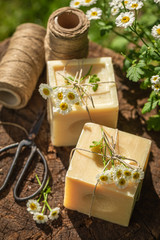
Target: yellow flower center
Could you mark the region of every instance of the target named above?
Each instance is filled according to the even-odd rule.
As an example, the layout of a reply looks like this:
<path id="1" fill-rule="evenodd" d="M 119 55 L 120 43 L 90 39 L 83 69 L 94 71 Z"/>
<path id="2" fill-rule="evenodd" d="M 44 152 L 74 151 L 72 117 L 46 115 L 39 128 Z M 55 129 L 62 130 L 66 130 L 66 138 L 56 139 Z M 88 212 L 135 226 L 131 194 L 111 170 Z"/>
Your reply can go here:
<path id="1" fill-rule="evenodd" d="M 127 177 L 131 176 L 131 172 L 127 170 L 125 170 L 124 173 L 125 176 Z"/>
<path id="2" fill-rule="evenodd" d="M 160 35 L 160 28 L 156 30 L 159 35 Z"/>
<path id="3" fill-rule="evenodd" d="M 57 211 L 53 211 L 52 214 L 52 216 L 56 216 L 57 215 Z"/>
<path id="4" fill-rule="evenodd" d="M 100 180 L 103 181 L 107 181 L 108 179 L 108 177 L 103 175 L 101 177 L 100 175 Z"/>
<path id="5" fill-rule="evenodd" d="M 38 215 L 37 218 L 39 220 L 43 220 L 44 218 L 44 216 L 42 215 Z"/>
<path id="6" fill-rule="evenodd" d="M 97 12 L 95 11 L 90 14 L 93 16 L 97 16 Z"/>
<path id="7" fill-rule="evenodd" d="M 77 1 L 76 3 L 75 1 L 75 5 L 79 5 L 81 3 Z"/>
<path id="8" fill-rule="evenodd" d="M 122 174 L 122 171 L 120 170 L 119 169 L 116 173 L 117 178 L 120 178 Z"/>
<path id="9" fill-rule="evenodd" d="M 153 79 L 155 82 L 158 78 L 159 77 L 154 77 Z"/>
<path id="10" fill-rule="evenodd" d="M 50 93 L 50 91 L 46 88 L 44 88 L 43 91 L 44 95 L 48 96 Z"/>
<path id="11" fill-rule="evenodd" d="M 125 186 L 126 180 L 123 178 L 121 178 L 119 181 L 119 185 L 123 186 L 124 184 Z"/>
<path id="12" fill-rule="evenodd" d="M 63 93 L 61 92 L 59 93 L 58 94 L 58 99 L 61 100 L 63 99 Z"/>
<path id="13" fill-rule="evenodd" d="M 121 20 L 121 22 L 125 23 L 129 22 L 130 18 L 128 16 L 124 16 Z"/>
<path id="14" fill-rule="evenodd" d="M 125 6 L 128 2 L 129 1 L 124 1 Z"/>
<path id="15" fill-rule="evenodd" d="M 137 180 L 138 178 L 139 180 L 140 174 L 137 172 L 133 174 L 133 179 Z"/>
<path id="16" fill-rule="evenodd" d="M 153 86 L 158 90 L 159 88 L 160 90 L 160 84 L 158 83 Z"/>
<path id="17" fill-rule="evenodd" d="M 134 5 L 133 3 L 131 7 L 133 8 L 137 8 L 138 7 L 138 3 L 134 3 Z"/>
<path id="18" fill-rule="evenodd" d="M 60 106 L 61 110 L 65 111 L 66 110 L 68 109 L 68 104 L 66 103 L 61 103 Z"/>
<path id="19" fill-rule="evenodd" d="M 37 208 L 36 204 L 35 203 L 31 203 L 30 206 L 31 209 L 34 210 Z"/>
<path id="20" fill-rule="evenodd" d="M 75 97 L 74 93 L 70 92 L 71 93 L 67 93 L 69 94 L 67 95 L 69 100 L 74 100 L 75 98 Z"/>
<path id="21" fill-rule="evenodd" d="M 86 3 L 90 3 L 92 0 L 85 0 Z"/>

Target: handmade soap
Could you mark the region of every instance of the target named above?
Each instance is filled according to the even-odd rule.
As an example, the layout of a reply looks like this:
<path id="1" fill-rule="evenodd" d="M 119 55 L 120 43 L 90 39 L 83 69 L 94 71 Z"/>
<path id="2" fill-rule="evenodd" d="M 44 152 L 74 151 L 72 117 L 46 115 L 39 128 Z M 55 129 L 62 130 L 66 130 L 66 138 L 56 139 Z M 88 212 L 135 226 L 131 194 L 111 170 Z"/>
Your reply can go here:
<path id="1" fill-rule="evenodd" d="M 86 59 L 60 60 L 48 61 L 47 66 L 48 80 L 48 84 L 52 87 L 72 87 L 68 84 L 66 84 L 66 78 L 69 77 L 75 78 L 75 76 L 79 76 L 84 77 L 91 67 L 90 75 L 82 81 L 82 84 L 88 83 L 89 77 L 94 74 L 101 80 L 98 83 L 98 89 L 94 92 L 91 86 L 85 86 L 85 90 L 87 87 L 87 94 L 92 97 L 93 102 L 95 106 L 94 108 L 91 101 L 84 93 L 82 97 L 88 102 L 86 104 L 78 105 L 75 104 L 72 111 L 67 114 L 63 115 L 58 112 L 54 112 L 53 109 L 55 105 L 55 101 L 52 97 L 48 99 L 48 118 L 50 123 L 51 135 L 51 140 L 54 146 L 65 146 L 76 145 L 78 139 L 80 134 L 83 127 L 86 122 L 93 122 L 105 125 L 114 128 L 117 126 L 118 110 L 118 104 L 117 93 L 113 69 L 111 58 L 107 57 L 102 58 Z M 88 107 L 89 113 L 86 109 L 86 105 Z M 89 114 L 91 117 L 90 119 Z"/>
<path id="2" fill-rule="evenodd" d="M 69 209 L 76 210 L 79 212 L 125 226 L 128 226 L 131 215 L 136 201 L 139 196 L 142 183 L 142 181 L 138 183 L 130 183 L 123 189 L 117 187 L 114 183 L 104 184 L 98 183 L 96 187 L 97 180 L 96 176 L 102 172 L 104 166 L 101 158 L 102 157 L 90 152 L 91 150 L 90 146 L 93 141 L 100 141 L 102 132 L 100 125 L 92 123 L 86 123 L 83 129 L 70 162 L 69 168 L 66 175 L 65 184 L 64 206 Z M 115 150 L 116 154 L 138 161 L 135 163 L 130 160 L 129 163 L 136 167 L 137 162 L 143 170 L 145 172 L 149 156 L 151 144 L 150 140 L 131 134 L 122 131 L 118 131 L 117 136 Z M 108 127 L 102 127 L 108 138 L 110 143 L 114 137 L 116 130 Z"/>

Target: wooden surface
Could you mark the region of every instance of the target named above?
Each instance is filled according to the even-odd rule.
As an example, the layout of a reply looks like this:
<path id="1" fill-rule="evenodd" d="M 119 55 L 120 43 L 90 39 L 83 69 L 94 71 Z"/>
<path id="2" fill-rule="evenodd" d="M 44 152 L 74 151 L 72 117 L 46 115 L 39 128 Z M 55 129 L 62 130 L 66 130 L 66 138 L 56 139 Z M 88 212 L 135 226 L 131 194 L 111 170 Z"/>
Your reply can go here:
<path id="1" fill-rule="evenodd" d="M 55 148 L 50 142 L 49 125 L 46 118 L 44 121 L 37 138 L 36 143 L 44 154 L 47 160 L 49 168 L 49 174 L 51 177 L 51 184 L 52 192 L 49 197 L 49 202 L 51 207 L 58 206 L 61 208 L 61 213 L 59 218 L 55 221 L 42 225 L 36 224 L 32 218 L 32 216 L 26 209 L 26 203 L 16 203 L 13 197 L 13 188 L 26 159 L 27 151 L 24 151 L 21 155 L 13 176 L 8 187 L 3 194 L 0 195 L 0 239 L 9 240 L 39 239 L 70 240 L 122 240 L 126 239 L 137 240 L 147 240 L 160 239 L 160 145 L 160 133 L 151 131 L 147 131 L 144 119 L 148 115 L 142 116 L 141 109 L 145 100 L 148 95 L 148 91 L 143 91 L 139 89 L 139 85 L 131 82 L 124 77 L 121 70 L 122 66 L 123 58 L 110 50 L 102 48 L 94 43 L 90 43 L 89 57 L 93 57 L 112 56 L 117 84 L 120 107 L 118 125 L 118 129 L 151 139 L 152 141 L 152 148 L 139 202 L 137 202 L 133 212 L 129 227 L 124 227 L 81 214 L 75 211 L 68 210 L 63 207 L 65 176 L 68 166 L 68 158 L 72 147 L 63 147 Z M 37 90 L 41 81 L 45 83 L 45 70 L 39 81 L 31 99 L 26 108 L 19 110 L 13 110 L 0 106 L 0 120 L 19 124 L 29 130 L 38 112 L 45 103 L 39 95 Z M 0 147 L 20 140 L 25 137 L 24 132 L 14 127 L 4 125 L 0 125 Z M 22 187 L 23 189 L 22 195 L 34 191 L 38 185 L 34 177 L 36 172 L 41 179 L 43 172 L 43 166 L 37 159 L 31 167 L 25 183 Z M 2 183 L 14 153 L 10 153 L 0 158 L 0 182 Z M 0 58 L 4 54 L 9 40 L 0 43 Z"/>

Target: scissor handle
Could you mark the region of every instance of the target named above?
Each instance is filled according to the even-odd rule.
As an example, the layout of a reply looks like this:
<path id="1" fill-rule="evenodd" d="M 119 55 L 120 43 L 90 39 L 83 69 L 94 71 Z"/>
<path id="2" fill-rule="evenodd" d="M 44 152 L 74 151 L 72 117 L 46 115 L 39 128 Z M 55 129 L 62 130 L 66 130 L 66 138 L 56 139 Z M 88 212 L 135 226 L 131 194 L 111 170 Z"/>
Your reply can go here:
<path id="1" fill-rule="evenodd" d="M 46 160 L 38 148 L 34 145 L 32 146 L 31 147 L 31 152 L 29 157 L 21 173 L 19 178 L 16 183 L 14 189 L 13 194 L 16 201 L 23 201 L 28 200 L 34 197 L 41 192 L 41 191 L 44 187 L 47 180 L 48 170 L 48 168 Z M 44 177 L 40 187 L 39 188 L 36 192 L 29 196 L 21 198 L 18 195 L 18 191 L 24 178 L 31 161 L 33 157 L 36 152 L 39 154 L 43 162 L 44 166 Z"/>
<path id="2" fill-rule="evenodd" d="M 7 146 L 1 149 L 0 148 L 0 153 L 4 152 L 10 149 L 14 148 L 18 146 L 16 153 L 13 160 L 10 168 L 4 181 L 2 186 L 0 188 L 0 192 L 5 189 L 5 188 L 7 185 L 9 181 L 15 166 L 17 161 L 17 159 L 19 155 L 20 151 L 22 147 L 22 145 L 21 147 L 23 141 L 22 140 L 19 144 L 18 142 Z M 23 145 L 24 147 L 24 144 Z"/>

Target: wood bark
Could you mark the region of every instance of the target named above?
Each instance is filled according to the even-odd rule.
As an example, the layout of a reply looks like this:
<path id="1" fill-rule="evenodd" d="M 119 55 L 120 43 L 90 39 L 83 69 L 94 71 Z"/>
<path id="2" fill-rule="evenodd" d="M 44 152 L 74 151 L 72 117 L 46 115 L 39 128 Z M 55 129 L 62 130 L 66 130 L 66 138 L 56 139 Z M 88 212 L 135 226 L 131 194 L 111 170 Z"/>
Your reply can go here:
<path id="1" fill-rule="evenodd" d="M 126 239 L 131 240 L 156 240 L 160 239 L 160 149 L 160 132 L 147 131 L 145 120 L 148 118 L 149 114 L 142 116 L 141 111 L 143 105 L 147 98 L 149 91 L 141 90 L 138 83 L 134 83 L 126 79 L 122 71 L 123 61 L 122 56 L 108 49 L 103 48 L 95 43 L 90 42 L 89 51 L 89 57 L 97 57 L 108 56 L 112 57 L 114 68 L 120 106 L 118 125 L 118 129 L 147 138 L 152 140 L 152 147 L 148 165 L 139 201 L 136 204 L 131 219 L 129 227 L 124 227 L 98 219 L 73 211 L 65 209 L 63 205 L 65 175 L 68 168 L 68 161 L 71 147 L 54 147 L 50 141 L 50 134 L 49 125 L 46 117 L 36 139 L 36 143 L 46 157 L 49 168 L 49 172 L 52 192 L 49 196 L 49 202 L 51 207 L 58 206 L 61 208 L 60 216 L 57 220 L 43 224 L 36 224 L 31 215 L 27 210 L 26 203 L 16 203 L 13 197 L 13 188 L 17 179 L 26 160 L 28 152 L 24 150 L 21 155 L 13 176 L 8 187 L 0 196 L 0 239 L 5 240 L 46 240 L 62 240 L 122 240 Z M 31 99 L 26 107 L 20 110 L 14 110 L 8 109 L 0 105 L 0 120 L 19 124 L 29 130 L 39 111 L 46 103 L 37 92 L 40 82 L 45 82 L 46 74 L 45 69 L 41 76 Z M 22 187 L 22 195 L 28 194 L 36 189 L 38 185 L 35 179 L 35 172 L 41 179 L 43 176 L 43 166 L 37 157 L 32 165 Z M 21 130 L 11 126 L 4 125 L 0 125 L 0 148 L 8 144 L 19 141 L 25 137 L 25 133 Z M 14 151 L 0 157 L 0 182 L 1 184 L 9 168 L 13 155 Z M 0 59 L 6 51 L 9 40 L 6 40 L 0 43 Z"/>

